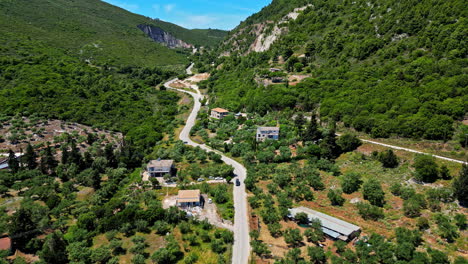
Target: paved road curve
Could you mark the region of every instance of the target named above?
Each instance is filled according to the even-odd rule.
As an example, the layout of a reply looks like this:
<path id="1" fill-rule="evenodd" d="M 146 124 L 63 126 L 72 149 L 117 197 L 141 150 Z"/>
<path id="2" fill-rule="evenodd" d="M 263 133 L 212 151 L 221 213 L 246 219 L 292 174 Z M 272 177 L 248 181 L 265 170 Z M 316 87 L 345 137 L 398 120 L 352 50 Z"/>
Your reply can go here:
<path id="1" fill-rule="evenodd" d="M 190 131 L 195 124 L 196 118 L 201 106 L 200 100 L 204 98 L 199 91 L 197 86 L 193 85 L 192 88 L 195 89 L 196 93 L 170 87 L 170 84 L 178 79 L 174 79 L 163 84 L 168 89 L 175 90 L 189 94 L 194 98 L 194 107 L 186 122 L 186 124 L 179 136 L 180 140 L 187 142 L 187 144 L 195 147 L 199 147 L 210 152 L 215 152 L 221 155 L 224 162 L 234 168 L 234 172 L 240 180 L 241 184 L 240 186 L 234 186 L 233 194 L 234 198 L 234 207 L 235 211 L 234 220 L 234 242 L 232 258 L 232 264 L 247 264 L 249 259 L 250 251 L 249 223 L 248 219 L 247 198 L 244 182 L 247 172 L 244 166 L 232 159 L 224 155 L 220 152 L 212 149 L 204 144 L 199 144 L 191 140 L 190 135 Z"/>

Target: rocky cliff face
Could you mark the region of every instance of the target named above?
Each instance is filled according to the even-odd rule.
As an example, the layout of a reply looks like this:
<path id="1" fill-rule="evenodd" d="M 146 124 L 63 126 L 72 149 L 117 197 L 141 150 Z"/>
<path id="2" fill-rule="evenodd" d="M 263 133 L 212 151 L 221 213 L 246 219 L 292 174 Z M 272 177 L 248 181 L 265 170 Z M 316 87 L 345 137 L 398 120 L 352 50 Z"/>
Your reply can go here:
<path id="1" fill-rule="evenodd" d="M 144 24 L 136 26 L 155 41 L 163 44 L 170 48 L 194 48 L 194 46 L 174 37 L 170 34 L 161 29 L 161 28 L 149 25 L 142 25 Z"/>

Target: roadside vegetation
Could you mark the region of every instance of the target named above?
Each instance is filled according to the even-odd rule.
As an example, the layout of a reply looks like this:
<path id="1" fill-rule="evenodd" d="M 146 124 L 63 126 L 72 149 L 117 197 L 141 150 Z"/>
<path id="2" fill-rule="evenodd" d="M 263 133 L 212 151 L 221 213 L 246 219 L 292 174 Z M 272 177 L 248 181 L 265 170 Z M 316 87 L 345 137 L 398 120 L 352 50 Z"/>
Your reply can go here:
<path id="1" fill-rule="evenodd" d="M 259 220 L 260 229 L 256 230 L 256 224 L 252 225 L 252 247 L 256 257 L 270 263 L 279 258 L 275 263 L 296 263 L 301 260 L 324 263 L 328 260 L 334 263 L 351 263 L 371 261 L 381 262 L 388 258 L 398 261 L 421 261 L 425 263 L 436 263 L 440 261 L 463 263 L 461 252 L 465 251 L 467 235 L 464 222 L 467 214 L 466 208 L 460 207 L 458 202 L 463 204 L 465 187 L 458 183 L 468 178 L 467 171 L 468 167 L 446 161 L 437 160 L 429 156 L 397 151 L 370 144 L 364 144 L 352 134 L 345 134 L 340 137 L 333 136 L 333 123 L 326 128 L 320 126 L 316 121 L 307 121 L 300 112 L 285 111 L 269 113 L 265 115 L 249 114 L 247 118 L 236 118 L 232 115 L 220 120 L 209 119 L 206 109 L 200 113 L 196 126 L 191 131 L 193 137 L 243 162 L 249 170 L 245 185 L 249 192 L 249 202 L 251 209 L 251 221 Z M 288 209 L 297 206 L 305 206 L 351 222 L 361 227 L 363 231 L 358 243 L 349 245 L 328 241 L 319 228 L 314 228 L 314 224 L 296 218 L 297 223 L 288 219 Z M 279 141 L 255 142 L 255 134 L 257 126 L 279 126 L 281 130 Z M 398 248 L 407 248 L 409 252 L 417 252 L 403 255 Z M 374 252 L 377 256 L 371 257 L 368 252 Z M 458 218 L 462 224 L 455 224 Z"/>

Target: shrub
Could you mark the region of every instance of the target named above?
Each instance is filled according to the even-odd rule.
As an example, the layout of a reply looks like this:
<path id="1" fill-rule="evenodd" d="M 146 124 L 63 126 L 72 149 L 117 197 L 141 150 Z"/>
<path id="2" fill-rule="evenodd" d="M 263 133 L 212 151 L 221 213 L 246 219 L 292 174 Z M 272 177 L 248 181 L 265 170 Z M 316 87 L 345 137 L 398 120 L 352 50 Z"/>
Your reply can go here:
<path id="1" fill-rule="evenodd" d="M 343 176 L 342 187 L 343 192 L 347 194 L 350 194 L 354 192 L 358 191 L 361 186 L 363 182 L 360 175 L 358 173 L 354 173 L 350 172 L 352 173 L 347 173 Z"/>
<path id="2" fill-rule="evenodd" d="M 363 219 L 368 220 L 372 220 L 376 221 L 384 217 L 384 214 L 383 209 L 373 205 L 367 203 L 361 202 L 360 202 L 356 204 L 359 213 Z"/>
<path id="3" fill-rule="evenodd" d="M 372 179 L 368 181 L 363 185 L 363 193 L 364 199 L 369 200 L 370 204 L 381 207 L 385 204 L 385 194 L 381 186 L 380 182 L 374 179 Z"/>
<path id="4" fill-rule="evenodd" d="M 342 194 L 341 190 L 336 190 L 330 189 L 327 195 L 330 201 L 333 206 L 341 206 L 344 204 L 345 200 L 341 195 Z"/>

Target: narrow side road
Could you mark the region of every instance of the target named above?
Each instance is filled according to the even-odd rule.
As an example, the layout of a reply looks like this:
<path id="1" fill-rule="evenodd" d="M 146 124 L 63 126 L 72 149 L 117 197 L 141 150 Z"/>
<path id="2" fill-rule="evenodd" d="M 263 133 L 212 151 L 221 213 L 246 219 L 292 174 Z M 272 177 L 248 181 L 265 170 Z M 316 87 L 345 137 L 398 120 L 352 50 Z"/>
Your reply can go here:
<path id="1" fill-rule="evenodd" d="M 170 87 L 170 85 L 178 79 L 174 79 L 165 83 L 164 86 L 168 89 L 186 93 L 191 95 L 194 99 L 194 105 L 192 111 L 189 116 L 184 127 L 179 136 L 179 139 L 194 147 L 199 147 L 209 152 L 215 152 L 221 155 L 223 161 L 234 168 L 234 172 L 242 184 L 239 186 L 234 186 L 233 192 L 235 213 L 234 218 L 234 243 L 232 257 L 232 264 L 247 264 L 249 259 L 250 251 L 249 222 L 248 220 L 247 197 L 244 181 L 247 175 L 247 170 L 243 165 L 232 159 L 224 155 L 220 152 L 212 149 L 204 144 L 199 144 L 191 140 L 190 135 L 190 131 L 195 124 L 197 115 L 201 107 L 200 101 L 204 98 L 203 97 L 195 84 L 192 88 L 197 92 L 192 92 L 180 89 Z"/>
<path id="2" fill-rule="evenodd" d="M 436 158 L 449 161 L 458 163 L 463 164 L 468 164 L 466 161 L 463 161 L 446 157 L 441 156 L 428 153 L 426 153 L 419 151 L 407 148 L 391 145 L 386 144 L 374 141 L 363 139 L 359 139 L 364 142 L 378 145 L 394 149 L 399 150 L 407 151 L 410 152 L 420 154 L 430 155 Z"/>

